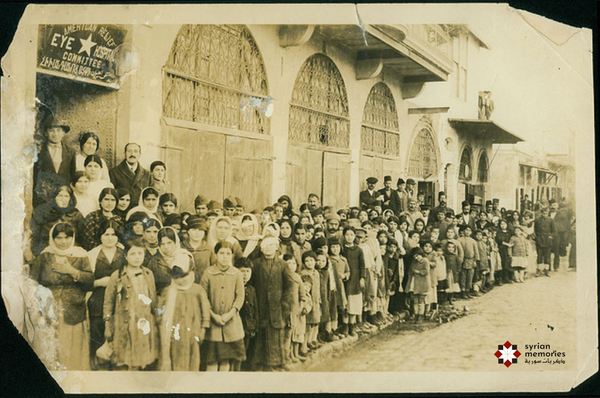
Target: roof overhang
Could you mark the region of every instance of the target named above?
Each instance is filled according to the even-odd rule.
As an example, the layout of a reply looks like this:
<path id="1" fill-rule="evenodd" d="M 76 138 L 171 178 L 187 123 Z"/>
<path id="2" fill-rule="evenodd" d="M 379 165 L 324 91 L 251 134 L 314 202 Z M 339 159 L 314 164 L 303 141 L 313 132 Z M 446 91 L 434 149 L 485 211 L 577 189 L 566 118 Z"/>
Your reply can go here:
<path id="1" fill-rule="evenodd" d="M 452 69 L 451 59 L 443 54 L 437 52 L 430 46 L 414 38 L 414 33 L 405 25 L 318 25 L 314 30 L 326 38 L 356 53 L 358 61 L 377 59 L 387 68 L 399 74 L 405 83 L 420 82 L 447 81 Z"/>
<path id="2" fill-rule="evenodd" d="M 493 121 L 489 120 L 469 119 L 448 119 L 451 126 L 456 130 L 458 134 L 465 134 L 472 138 L 481 139 L 489 139 L 495 144 L 513 144 L 524 141 L 524 139 L 502 127 Z"/>

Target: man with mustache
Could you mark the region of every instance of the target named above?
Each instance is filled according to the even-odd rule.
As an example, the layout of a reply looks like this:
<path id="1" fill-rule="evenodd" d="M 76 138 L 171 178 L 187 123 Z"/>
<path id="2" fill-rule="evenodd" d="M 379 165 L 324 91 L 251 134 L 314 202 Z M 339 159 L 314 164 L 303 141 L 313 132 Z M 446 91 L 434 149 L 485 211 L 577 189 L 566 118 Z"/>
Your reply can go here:
<path id="1" fill-rule="evenodd" d="M 111 169 L 109 173 L 111 181 L 116 189 L 123 188 L 128 189 L 131 195 L 131 202 L 133 207 L 138 204 L 142 189 L 150 186 L 151 180 L 151 176 L 150 172 L 142 167 L 139 163 L 139 159 L 141 155 L 141 148 L 139 144 L 135 143 L 128 143 L 125 147 L 125 159 L 117 166 Z"/>

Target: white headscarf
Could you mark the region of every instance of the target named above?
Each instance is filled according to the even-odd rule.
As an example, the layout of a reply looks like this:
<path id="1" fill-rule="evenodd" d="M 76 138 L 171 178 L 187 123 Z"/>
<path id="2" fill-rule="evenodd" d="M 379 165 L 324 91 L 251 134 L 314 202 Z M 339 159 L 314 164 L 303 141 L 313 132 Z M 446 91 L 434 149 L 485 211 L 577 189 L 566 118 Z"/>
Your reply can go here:
<path id="1" fill-rule="evenodd" d="M 170 269 L 175 265 L 182 266 L 179 264 L 177 264 L 178 257 L 181 259 L 179 256 L 187 256 L 190 260 L 192 257 L 191 253 L 181 247 L 180 240 L 178 235 L 176 231 L 171 227 L 167 226 L 162 228 L 159 231 L 159 235 L 162 230 L 170 229 L 173 233 L 175 237 L 175 249 L 172 255 L 167 255 L 162 251 L 161 246 L 161 241 L 158 242 L 158 250 L 166 261 Z M 189 262 L 188 264 L 188 270 L 189 268 Z"/>
<path id="2" fill-rule="evenodd" d="M 49 245 L 41 253 L 49 253 L 61 256 L 68 257 L 86 257 L 87 253 L 84 249 L 75 245 L 75 233 L 73 233 L 73 239 L 70 246 L 66 249 L 60 249 L 57 247 L 53 237 L 52 236 L 55 229 L 57 225 L 62 224 L 68 224 L 64 222 L 59 222 L 54 225 L 51 229 L 49 233 Z"/>

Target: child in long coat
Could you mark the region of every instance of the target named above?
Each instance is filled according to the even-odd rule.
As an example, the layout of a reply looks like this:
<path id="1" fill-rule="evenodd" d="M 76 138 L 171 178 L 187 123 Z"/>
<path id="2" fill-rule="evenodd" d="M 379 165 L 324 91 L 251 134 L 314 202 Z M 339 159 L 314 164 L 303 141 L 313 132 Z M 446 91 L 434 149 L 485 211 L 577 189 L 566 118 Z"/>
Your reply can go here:
<path id="1" fill-rule="evenodd" d="M 145 249 L 142 240 L 133 240 L 128 242 L 125 253 L 127 262 L 126 266 L 112 274 L 106 288 L 103 313 L 106 325 L 105 332 L 106 341 L 112 346 L 112 355 L 111 360 L 114 367 L 118 369 L 139 370 L 150 369 L 158 358 L 158 331 L 155 314 L 157 298 L 153 274 L 150 270 L 142 266 L 144 259 Z"/>

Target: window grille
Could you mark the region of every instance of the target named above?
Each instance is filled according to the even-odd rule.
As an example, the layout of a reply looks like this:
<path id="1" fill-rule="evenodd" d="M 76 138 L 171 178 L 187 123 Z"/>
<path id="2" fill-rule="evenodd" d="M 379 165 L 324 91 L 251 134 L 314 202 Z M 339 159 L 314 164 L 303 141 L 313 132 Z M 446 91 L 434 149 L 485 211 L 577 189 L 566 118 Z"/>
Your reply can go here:
<path id="1" fill-rule="evenodd" d="M 472 149 L 468 146 L 464 148 L 461 156 L 459 172 L 459 179 L 469 181 L 472 179 Z"/>
<path id="2" fill-rule="evenodd" d="M 478 166 L 478 181 L 482 183 L 484 183 L 488 182 L 488 169 L 489 167 L 487 154 L 484 150 L 480 156 Z"/>
<path id="3" fill-rule="evenodd" d="M 361 128 L 361 148 L 366 151 L 374 152 L 387 155 L 399 156 L 400 145 L 399 126 L 398 116 L 393 96 L 387 85 L 383 83 L 377 83 L 371 90 L 366 102 L 363 117 L 363 124 Z"/>
<path id="4" fill-rule="evenodd" d="M 289 135 L 292 142 L 306 143 L 345 148 L 349 147 L 350 128 L 348 102 L 345 86 L 340 72 L 331 59 L 322 54 L 315 54 L 308 59 L 302 67 L 296 80 L 292 94 L 289 119 Z"/>
<path id="5" fill-rule="evenodd" d="M 409 175 L 413 177 L 418 177 L 427 178 L 437 173 L 437 159 L 435 143 L 431 132 L 427 129 L 423 128 L 419 132 L 412 147 L 409 163 Z"/>
<path id="6" fill-rule="evenodd" d="M 267 100 L 268 90 L 265 68 L 262 57 L 249 30 L 244 25 L 183 25 L 179 32 L 164 68 L 163 93 L 163 113 L 165 117 L 263 134 L 269 134 L 270 123 L 260 106 L 247 107 L 250 98 L 252 104 L 261 104 Z"/>

